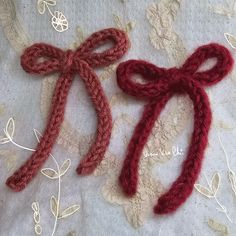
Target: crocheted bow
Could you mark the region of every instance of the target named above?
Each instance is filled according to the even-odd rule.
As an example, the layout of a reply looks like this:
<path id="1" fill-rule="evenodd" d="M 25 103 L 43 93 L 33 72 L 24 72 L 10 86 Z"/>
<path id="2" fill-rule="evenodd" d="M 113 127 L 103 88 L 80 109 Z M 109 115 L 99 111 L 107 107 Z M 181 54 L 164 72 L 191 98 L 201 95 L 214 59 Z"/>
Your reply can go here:
<path id="1" fill-rule="evenodd" d="M 61 124 L 63 120 L 67 96 L 73 80 L 75 73 L 77 73 L 83 81 L 96 110 L 98 119 L 97 135 L 94 143 L 90 148 L 87 154 L 77 168 L 79 174 L 90 174 L 102 160 L 110 139 L 112 126 L 112 122 L 111 113 L 108 102 L 98 79 L 92 68 L 101 66 L 105 66 L 110 64 L 122 57 L 127 50 L 129 46 L 128 38 L 124 32 L 120 30 L 110 28 L 94 33 L 74 52 L 70 50 L 65 52 L 62 50 L 53 46 L 41 43 L 32 45 L 31 47 L 27 48 L 21 58 L 21 65 L 26 72 L 31 73 L 45 75 L 54 72 L 60 72 L 61 74 L 57 81 L 52 101 L 52 108 L 48 124 L 43 136 L 40 141 L 36 150 L 28 160 L 7 180 L 6 184 L 15 191 L 20 191 L 25 188 L 27 184 L 31 181 L 48 157 L 59 133 Z M 110 48 L 102 52 L 93 52 L 97 47 L 106 43 L 107 41 L 111 41 L 114 45 Z M 40 58 L 45 58 L 43 62 L 39 62 Z"/>
<path id="2" fill-rule="evenodd" d="M 177 93 L 187 93 L 194 105 L 194 129 L 186 159 L 183 164 L 181 172 L 168 191 L 159 198 L 157 204 L 154 209 L 155 214 L 163 214 L 173 212 L 188 198 L 192 191 L 196 180 L 199 174 L 205 149 L 207 145 L 208 133 L 211 121 L 211 112 L 208 97 L 202 86 L 208 86 L 216 83 L 222 79 L 231 69 L 233 64 L 233 60 L 228 50 L 224 47 L 217 44 L 209 44 L 198 48 L 187 60 L 181 68 L 164 69 L 144 61 L 134 60 L 130 60 L 120 64 L 117 70 L 117 80 L 119 85 L 122 90 L 130 95 L 140 98 L 144 98 L 149 101 L 145 106 L 142 117 L 135 129 L 128 148 L 119 179 L 123 191 L 129 196 L 133 195 L 137 192 L 138 172 L 138 165 L 142 152 L 156 120 L 170 98 Z M 200 66 L 209 58 L 216 58 L 217 62 L 211 69 L 204 71 L 198 71 Z M 134 74 L 140 74 L 147 82 L 143 84 L 135 82 L 130 78 Z"/>

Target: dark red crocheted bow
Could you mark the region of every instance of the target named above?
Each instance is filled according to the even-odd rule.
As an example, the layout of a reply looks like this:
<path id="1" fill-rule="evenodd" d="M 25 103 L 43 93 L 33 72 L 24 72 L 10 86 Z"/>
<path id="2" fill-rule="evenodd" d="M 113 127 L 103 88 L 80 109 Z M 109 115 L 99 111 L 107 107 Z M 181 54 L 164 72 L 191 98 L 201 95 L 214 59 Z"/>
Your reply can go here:
<path id="1" fill-rule="evenodd" d="M 169 190 L 160 197 L 154 209 L 155 214 L 163 214 L 173 212 L 188 198 L 192 191 L 196 180 L 200 171 L 205 148 L 206 148 L 211 119 L 211 112 L 208 97 L 202 86 L 208 86 L 216 83 L 222 79 L 231 69 L 233 65 L 233 60 L 228 50 L 223 46 L 216 44 L 209 44 L 198 48 L 187 60 L 181 68 L 172 68 L 168 69 L 160 68 L 147 62 L 138 60 L 130 60 L 120 64 L 117 70 L 117 81 L 122 90 L 130 95 L 140 98 L 144 98 L 149 101 L 145 106 L 142 117 L 135 129 L 129 145 L 119 179 L 123 191 L 129 196 L 133 195 L 137 192 L 138 172 L 138 165 L 143 148 L 146 143 L 155 122 L 168 101 L 175 93 L 187 93 L 194 105 L 194 129 L 186 159 L 183 164 L 181 173 L 172 185 Z M 217 62 L 213 68 L 202 72 L 198 71 L 199 67 L 209 58 L 216 58 Z M 148 82 L 143 84 L 132 81 L 131 76 L 134 74 L 140 74 Z"/>
<path id="2" fill-rule="evenodd" d="M 88 174 L 92 172 L 102 160 L 110 139 L 112 126 L 112 122 L 111 113 L 108 102 L 102 88 L 97 76 L 94 72 L 92 68 L 101 66 L 105 66 L 110 64 L 122 57 L 129 47 L 129 42 L 125 33 L 120 30 L 110 28 L 94 33 L 74 52 L 70 50 L 65 52 L 60 49 L 53 46 L 41 43 L 32 45 L 31 47 L 27 48 L 21 58 L 21 65 L 26 72 L 31 73 L 45 75 L 54 72 L 62 73 L 57 81 L 52 102 L 52 106 L 51 113 L 48 124 L 43 136 L 38 145 L 37 149 L 27 161 L 7 180 L 6 184 L 15 191 L 20 191 L 25 188 L 27 184 L 31 181 L 48 157 L 59 133 L 61 124 L 63 120 L 67 96 L 76 72 L 84 82 L 89 95 L 94 103 L 98 118 L 98 123 L 96 140 L 85 157 L 82 161 L 77 169 L 78 174 Z M 105 42 L 110 41 L 115 45 L 103 52 L 93 52 L 97 47 L 107 43 Z M 47 59 L 42 62 L 37 61 L 42 57 Z"/>

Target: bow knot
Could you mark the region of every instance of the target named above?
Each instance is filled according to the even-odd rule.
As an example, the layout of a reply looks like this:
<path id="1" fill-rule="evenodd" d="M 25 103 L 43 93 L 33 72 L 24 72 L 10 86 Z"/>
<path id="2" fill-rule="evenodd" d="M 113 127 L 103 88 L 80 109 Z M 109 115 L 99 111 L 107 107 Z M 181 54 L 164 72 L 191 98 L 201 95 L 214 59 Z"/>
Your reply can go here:
<path id="1" fill-rule="evenodd" d="M 165 76 L 165 80 L 163 81 L 162 82 L 169 86 L 167 86 L 167 90 L 171 91 L 174 93 L 181 94 L 185 92 L 185 84 L 190 82 L 194 82 L 194 78 L 193 74 L 186 73 L 182 68 L 178 68 L 174 67 L 173 68 L 167 69 Z"/>
<path id="2" fill-rule="evenodd" d="M 181 69 L 179 69 L 175 67 L 171 68 L 170 68 L 166 70 L 166 77 L 170 78 L 168 79 L 174 79 L 172 78 L 176 76 L 172 76 L 175 75 L 182 74 L 182 73 Z"/>
<path id="3" fill-rule="evenodd" d="M 64 53 L 61 63 L 61 67 L 62 73 L 67 73 L 72 72 L 73 68 L 74 52 L 72 50 L 68 50 Z"/>

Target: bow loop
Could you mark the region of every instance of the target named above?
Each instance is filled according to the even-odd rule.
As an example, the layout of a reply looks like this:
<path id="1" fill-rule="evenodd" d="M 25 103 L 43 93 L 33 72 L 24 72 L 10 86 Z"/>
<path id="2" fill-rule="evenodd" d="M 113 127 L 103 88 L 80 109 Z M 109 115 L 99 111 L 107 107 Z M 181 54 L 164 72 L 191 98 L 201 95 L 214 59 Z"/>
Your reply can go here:
<path id="1" fill-rule="evenodd" d="M 122 63 L 118 66 L 117 71 L 117 80 L 118 84 L 122 90 L 130 95 L 138 97 L 148 98 L 152 98 L 158 96 L 158 94 L 167 88 L 168 84 L 165 82 L 168 76 L 168 69 L 160 68 L 152 64 L 145 61 L 137 60 L 129 60 Z M 133 74 L 141 75 L 144 80 L 148 82 L 145 83 L 135 82 L 132 78 Z"/>
<path id="2" fill-rule="evenodd" d="M 60 70 L 60 61 L 62 57 L 63 59 L 64 52 L 60 49 L 56 47 L 46 44 L 42 43 L 40 44 L 35 44 L 31 46 L 26 49 L 21 57 L 21 63 L 22 67 L 26 72 L 45 75 Z M 42 57 L 43 61 L 39 62 Z"/>
<path id="3" fill-rule="evenodd" d="M 183 72 L 187 74 L 192 75 L 192 78 L 203 85 L 209 86 L 218 82 L 224 78 L 233 65 L 233 60 L 231 55 L 227 48 L 225 48 L 225 47 L 215 43 L 211 43 L 211 44 L 201 46 L 189 57 L 181 68 Z M 208 59 L 213 59 L 215 57 L 216 61 L 215 65 L 211 68 L 207 70 L 203 71 L 198 71 L 201 65 L 205 63 Z"/>
<path id="4" fill-rule="evenodd" d="M 76 51 L 76 55 L 80 55 L 80 58 L 85 61 L 92 67 L 106 66 L 114 62 L 122 57 L 128 49 L 129 47 L 129 41 L 127 36 L 126 33 L 120 30 L 112 28 L 102 30 L 93 34 L 83 43 L 81 45 Z M 93 51 L 104 45 L 108 43 L 109 42 L 113 43 L 113 46 L 106 50 L 102 52 L 95 52 Z"/>

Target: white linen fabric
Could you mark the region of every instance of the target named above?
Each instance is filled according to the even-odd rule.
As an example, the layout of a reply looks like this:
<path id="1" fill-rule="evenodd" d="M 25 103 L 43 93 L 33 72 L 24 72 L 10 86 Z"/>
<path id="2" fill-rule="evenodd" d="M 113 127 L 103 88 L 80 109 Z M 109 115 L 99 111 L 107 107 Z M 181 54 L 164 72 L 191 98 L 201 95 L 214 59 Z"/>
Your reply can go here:
<path id="1" fill-rule="evenodd" d="M 214 186 L 220 185 L 216 195 L 207 197 L 195 190 L 186 202 L 173 214 L 164 216 L 155 214 L 151 211 L 160 194 L 168 188 L 178 175 L 186 153 L 192 130 L 193 112 L 190 99 L 184 95 L 171 99 L 157 122 L 145 151 L 150 157 L 143 157 L 140 166 L 141 182 L 137 196 L 133 199 L 128 199 L 122 195 L 117 179 L 133 129 L 141 116 L 144 102 L 123 94 L 116 82 L 115 69 L 117 64 L 97 71 L 111 106 L 113 118 L 113 128 L 111 141 L 104 161 L 94 175 L 84 177 L 76 175 L 75 169 L 88 148 L 90 142 L 96 131 L 96 114 L 80 78 L 76 77 L 69 95 L 63 129 L 52 153 L 60 167 L 66 159 L 71 159 L 71 165 L 61 179 L 50 179 L 40 172 L 22 192 L 14 193 L 5 184 L 6 180 L 32 153 L 9 142 L 0 146 L 0 236 L 35 235 L 37 230 L 42 229 L 41 235 L 59 235 L 108 236 L 159 235 L 178 236 L 219 235 L 235 235 L 236 204 L 235 199 L 236 183 L 229 182 L 228 175 L 229 170 L 236 171 L 235 116 L 236 102 L 235 104 L 236 78 L 233 72 L 222 81 L 216 85 L 206 89 L 210 98 L 213 115 L 213 121 L 201 173 L 197 183 L 210 189 L 204 176 L 210 181 L 213 175 L 220 176 L 219 185 L 216 176 L 213 182 Z M 222 0 L 195 1 L 179 0 L 122 0 L 79 1 L 73 0 L 52 0 L 38 1 L 38 4 L 45 5 L 45 14 L 39 14 L 36 0 L 25 1 L 21 0 L 0 0 L 0 66 L 0 79 L 1 83 L 0 102 L 0 136 L 4 138 L 4 129 L 11 116 L 16 128 L 12 139 L 18 144 L 33 149 L 38 144 L 32 129 L 37 129 L 41 134 L 44 130 L 52 93 L 57 75 L 43 77 L 25 73 L 20 65 L 20 56 L 25 47 L 37 42 L 44 42 L 63 48 L 73 48 L 92 33 L 105 28 L 117 27 L 127 31 L 132 46 L 122 61 L 133 58 L 146 60 L 162 67 L 179 66 L 199 46 L 213 42 L 219 43 L 229 48 L 235 59 L 234 39 L 232 35 L 229 39 L 231 46 L 226 39 L 224 33 L 236 34 L 236 13 L 233 7 L 235 1 L 231 0 L 226 3 Z M 63 12 L 68 22 L 68 29 L 60 33 L 54 30 L 50 22 L 52 17 L 47 6 L 53 15 L 55 11 Z M 54 160 L 50 157 L 42 168 L 58 169 Z M 55 203 L 63 217 L 59 219 L 51 212 L 56 209 Z M 220 143 L 219 136 L 228 155 L 228 165 Z M 53 200 L 58 199 L 58 185 L 60 181 L 60 204 Z M 34 201 L 40 206 L 33 211 L 31 206 Z M 177 146 L 181 150 L 181 154 L 172 153 Z M 70 213 L 62 211 L 71 206 Z M 7 129 L 12 130 L 12 119 Z M 206 67 L 213 64 L 210 60 Z M 40 212 L 40 223 L 38 219 L 38 212 Z"/>

